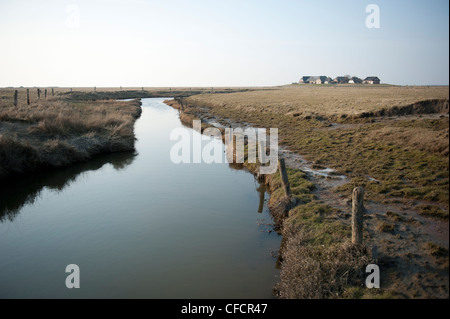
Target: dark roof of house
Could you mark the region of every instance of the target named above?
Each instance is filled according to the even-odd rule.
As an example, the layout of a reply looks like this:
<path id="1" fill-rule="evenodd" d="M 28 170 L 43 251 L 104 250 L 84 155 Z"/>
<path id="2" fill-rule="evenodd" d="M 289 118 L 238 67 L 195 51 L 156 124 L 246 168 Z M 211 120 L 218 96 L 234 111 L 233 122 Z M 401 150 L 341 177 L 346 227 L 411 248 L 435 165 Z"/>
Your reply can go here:
<path id="1" fill-rule="evenodd" d="M 370 76 L 372 77 L 368 77 L 364 80 L 367 81 L 380 81 L 380 80 L 379 78 L 375 76 Z"/>

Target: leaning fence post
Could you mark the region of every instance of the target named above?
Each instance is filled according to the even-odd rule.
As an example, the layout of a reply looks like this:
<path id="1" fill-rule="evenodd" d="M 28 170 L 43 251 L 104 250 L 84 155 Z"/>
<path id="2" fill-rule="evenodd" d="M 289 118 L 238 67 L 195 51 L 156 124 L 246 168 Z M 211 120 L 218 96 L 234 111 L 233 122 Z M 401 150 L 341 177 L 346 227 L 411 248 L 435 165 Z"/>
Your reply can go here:
<path id="1" fill-rule="evenodd" d="M 29 90 L 27 87 L 27 105 L 30 105 L 30 99 Z"/>
<path id="2" fill-rule="evenodd" d="M 353 190 L 352 199 L 352 244 L 362 244 L 363 240 L 363 214 L 365 210 L 364 205 L 364 190 L 362 187 L 358 187 Z"/>
<path id="3" fill-rule="evenodd" d="M 289 199 L 291 195 L 290 184 L 289 186 L 288 176 L 286 171 L 285 162 L 284 158 L 279 158 L 278 163 L 278 165 L 282 182 L 283 187 L 284 189 L 285 197 Z"/>
<path id="4" fill-rule="evenodd" d="M 18 104 L 18 90 L 15 90 L 14 95 L 14 106 L 17 106 Z"/>

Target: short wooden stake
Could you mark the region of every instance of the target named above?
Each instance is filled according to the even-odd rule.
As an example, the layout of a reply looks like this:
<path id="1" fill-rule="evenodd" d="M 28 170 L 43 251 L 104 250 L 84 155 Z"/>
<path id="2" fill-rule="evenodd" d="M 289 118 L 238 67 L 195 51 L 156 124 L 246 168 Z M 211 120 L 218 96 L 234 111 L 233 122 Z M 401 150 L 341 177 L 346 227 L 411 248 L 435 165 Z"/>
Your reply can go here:
<path id="1" fill-rule="evenodd" d="M 52 96 L 54 96 L 54 88 L 52 88 Z"/>
<path id="2" fill-rule="evenodd" d="M 27 87 L 27 105 L 30 105 L 30 99 L 29 90 Z"/>
<path id="3" fill-rule="evenodd" d="M 38 87 L 37 92 L 38 96 L 38 100 L 40 100 L 40 90 Z"/>
<path id="4" fill-rule="evenodd" d="M 14 95 L 14 106 L 17 106 L 18 104 L 18 90 L 15 90 Z"/>
<path id="5" fill-rule="evenodd" d="M 364 205 L 364 190 L 362 187 L 358 187 L 353 190 L 352 199 L 352 244 L 363 244 L 363 214 L 365 210 Z"/>
<path id="6" fill-rule="evenodd" d="M 45 89 L 44 94 L 45 100 L 47 97 L 47 89 Z"/>
<path id="7" fill-rule="evenodd" d="M 372 259 L 376 264 L 378 260 L 378 248 L 375 244 L 372 248 Z"/>
<path id="8" fill-rule="evenodd" d="M 288 177 L 285 165 L 285 161 L 284 158 L 279 158 L 278 163 L 278 165 L 281 177 L 282 183 L 284 189 L 285 197 L 289 199 L 291 195 L 290 185 L 289 184 Z"/>

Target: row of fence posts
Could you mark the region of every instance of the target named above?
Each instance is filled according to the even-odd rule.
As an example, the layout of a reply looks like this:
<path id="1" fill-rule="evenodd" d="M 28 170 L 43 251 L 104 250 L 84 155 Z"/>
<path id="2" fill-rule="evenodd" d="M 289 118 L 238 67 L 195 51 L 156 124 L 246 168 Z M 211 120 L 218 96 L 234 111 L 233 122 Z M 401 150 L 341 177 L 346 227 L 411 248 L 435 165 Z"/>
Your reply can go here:
<path id="1" fill-rule="evenodd" d="M 14 106 L 18 106 L 18 90 L 15 90 L 14 93 Z M 30 89 L 27 88 L 26 91 L 27 101 L 27 105 L 30 105 Z M 38 100 L 40 100 L 41 96 L 41 89 L 38 88 L 37 90 Z M 47 99 L 47 89 L 44 89 L 44 98 Z M 51 91 L 51 95 L 54 96 L 55 94 L 54 88 L 52 88 Z"/>

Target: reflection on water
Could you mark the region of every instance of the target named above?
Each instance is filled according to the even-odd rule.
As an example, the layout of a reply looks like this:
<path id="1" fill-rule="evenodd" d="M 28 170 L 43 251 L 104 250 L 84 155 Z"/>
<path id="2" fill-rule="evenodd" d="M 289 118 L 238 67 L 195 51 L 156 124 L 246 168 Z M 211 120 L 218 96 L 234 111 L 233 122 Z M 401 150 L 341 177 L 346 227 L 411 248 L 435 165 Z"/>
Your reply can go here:
<path id="1" fill-rule="evenodd" d="M 13 183 L 3 184 L 0 196 L 0 298 L 271 298 L 272 288 L 279 272 L 271 252 L 279 250 L 281 240 L 276 233 L 267 231 L 271 220 L 266 202 L 268 195 L 250 173 L 228 164 L 175 164 L 170 159 L 171 146 L 170 133 L 181 126 L 178 112 L 162 103 L 164 99 L 142 99 L 143 112 L 135 125 L 137 155 L 126 153 L 101 157 L 89 162 L 54 171 L 21 178 Z M 67 289 L 65 268 L 68 264 L 78 264 L 81 274 L 81 289 Z M 190 138 L 199 137 L 197 132 L 189 130 Z"/>
<path id="2" fill-rule="evenodd" d="M 261 183 L 257 189 L 257 190 L 259 194 L 259 202 L 258 213 L 262 213 L 264 208 L 265 195 L 267 191 L 264 183 Z"/>
<path id="3" fill-rule="evenodd" d="M 113 166 L 115 170 L 121 170 L 132 163 L 136 154 L 133 152 L 118 153 L 99 156 L 87 162 L 75 164 L 65 168 L 46 171 L 41 171 L 21 176 L 17 178 L 4 181 L 0 185 L 0 223 L 7 220 L 12 221 L 20 211 L 23 206 L 29 204 L 33 204 L 40 195 L 42 190 L 45 188 L 56 191 L 61 191 L 67 186 L 76 180 L 78 176 L 90 171 L 94 171 L 100 169 L 105 165 L 109 164 Z"/>

